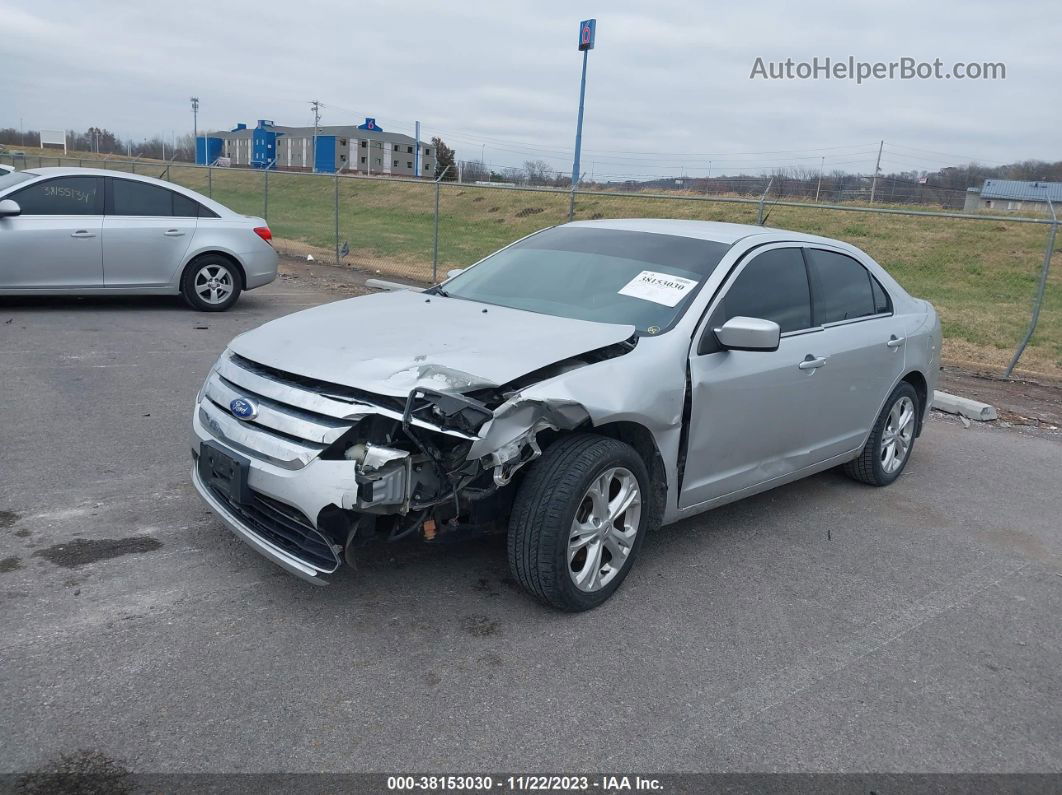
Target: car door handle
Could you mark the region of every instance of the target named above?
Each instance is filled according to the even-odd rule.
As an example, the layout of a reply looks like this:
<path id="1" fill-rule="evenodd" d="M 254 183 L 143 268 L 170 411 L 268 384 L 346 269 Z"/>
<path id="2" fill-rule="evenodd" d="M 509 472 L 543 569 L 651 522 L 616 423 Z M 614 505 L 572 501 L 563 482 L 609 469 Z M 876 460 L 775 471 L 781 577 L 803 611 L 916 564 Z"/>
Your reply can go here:
<path id="1" fill-rule="evenodd" d="M 905 341 L 905 337 L 896 337 L 894 334 L 886 343 L 887 347 L 894 349 L 899 347 L 903 345 Z"/>
<path id="2" fill-rule="evenodd" d="M 71 237 L 78 238 L 87 238 L 96 237 L 95 233 L 93 233 L 87 230 L 77 230 L 71 233 Z"/>
<path id="3" fill-rule="evenodd" d="M 819 357 L 817 358 L 813 357 L 809 354 L 807 358 L 798 364 L 798 368 L 802 370 L 809 370 L 816 369 L 825 365 L 827 361 L 825 357 Z"/>
<path id="4" fill-rule="evenodd" d="M 171 229 L 164 232 L 164 235 L 174 237 L 178 236 L 182 236 L 185 234 L 184 231 L 176 229 Z"/>

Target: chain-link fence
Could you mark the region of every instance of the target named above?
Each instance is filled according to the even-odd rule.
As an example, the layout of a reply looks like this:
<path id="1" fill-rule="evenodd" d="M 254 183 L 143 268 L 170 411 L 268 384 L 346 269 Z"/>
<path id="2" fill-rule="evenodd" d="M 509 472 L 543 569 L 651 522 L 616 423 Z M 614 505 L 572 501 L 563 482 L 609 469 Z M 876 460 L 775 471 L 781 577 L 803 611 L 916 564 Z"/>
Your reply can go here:
<path id="1" fill-rule="evenodd" d="M 370 275 L 422 283 L 441 280 L 451 268 L 464 267 L 521 236 L 569 220 L 651 217 L 757 223 L 844 240 L 865 250 L 891 272 L 912 294 L 932 300 L 941 315 L 945 337 L 945 360 L 981 369 L 1005 371 L 1026 337 L 1033 317 L 1039 317 L 1021 359 L 1021 370 L 1062 379 L 1062 274 L 1049 268 L 1055 249 L 1051 216 L 1033 218 L 933 211 L 918 207 L 903 208 L 855 203 L 840 205 L 780 199 L 766 191 L 758 199 L 688 193 L 651 193 L 567 190 L 193 166 L 189 164 L 61 157 L 0 158 L 0 162 L 12 162 L 18 168 L 54 165 L 78 165 L 110 168 L 167 179 L 209 196 L 240 213 L 267 218 L 277 249 L 283 254 L 353 268 Z"/>

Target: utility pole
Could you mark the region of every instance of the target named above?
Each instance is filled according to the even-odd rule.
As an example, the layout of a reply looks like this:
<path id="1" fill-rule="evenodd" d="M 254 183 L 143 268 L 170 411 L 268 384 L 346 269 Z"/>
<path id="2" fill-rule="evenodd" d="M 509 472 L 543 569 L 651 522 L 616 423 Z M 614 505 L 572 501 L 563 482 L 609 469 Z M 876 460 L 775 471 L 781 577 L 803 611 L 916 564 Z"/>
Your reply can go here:
<path id="1" fill-rule="evenodd" d="M 879 146 L 879 150 L 873 176 L 870 197 L 870 203 L 874 202 L 877 180 L 880 169 L 880 164 L 883 148 L 883 139 Z"/>
<path id="2" fill-rule="evenodd" d="M 583 54 L 575 148 L 571 182 L 573 192 L 579 182 L 580 172 L 581 140 L 584 111 L 587 64 L 589 50 L 594 49 L 596 29 L 596 19 L 590 19 L 580 22 L 579 49 Z"/>
<path id="3" fill-rule="evenodd" d="M 193 160 L 198 162 L 198 140 L 197 117 L 199 105 L 199 97 L 192 97 L 190 101 L 193 113 Z M 206 148 L 204 143 L 204 164 L 206 164 Z"/>
<path id="4" fill-rule="evenodd" d="M 314 126 L 312 160 L 312 171 L 316 172 L 317 161 L 316 158 L 316 150 L 321 107 L 323 107 L 319 100 L 316 99 L 310 102 L 312 108 L 314 112 Z M 371 159 L 371 145 L 369 154 Z"/>
<path id="5" fill-rule="evenodd" d="M 706 176 L 705 192 L 706 196 L 709 192 L 712 166 L 712 161 L 709 159 Z"/>
<path id="6" fill-rule="evenodd" d="M 817 185 L 815 197 L 816 204 L 819 200 L 824 166 L 824 156 L 822 156 L 820 162 L 820 168 Z"/>

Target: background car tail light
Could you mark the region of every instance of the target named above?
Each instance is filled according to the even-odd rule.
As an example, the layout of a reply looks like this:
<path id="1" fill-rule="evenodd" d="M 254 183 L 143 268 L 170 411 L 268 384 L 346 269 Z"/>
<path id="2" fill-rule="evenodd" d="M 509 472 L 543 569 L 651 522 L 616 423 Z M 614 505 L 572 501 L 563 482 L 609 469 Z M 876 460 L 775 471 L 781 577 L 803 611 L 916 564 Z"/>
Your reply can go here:
<path id="1" fill-rule="evenodd" d="M 271 244 L 272 237 L 272 233 L 268 227 L 256 227 L 253 231 L 264 241 Z"/>

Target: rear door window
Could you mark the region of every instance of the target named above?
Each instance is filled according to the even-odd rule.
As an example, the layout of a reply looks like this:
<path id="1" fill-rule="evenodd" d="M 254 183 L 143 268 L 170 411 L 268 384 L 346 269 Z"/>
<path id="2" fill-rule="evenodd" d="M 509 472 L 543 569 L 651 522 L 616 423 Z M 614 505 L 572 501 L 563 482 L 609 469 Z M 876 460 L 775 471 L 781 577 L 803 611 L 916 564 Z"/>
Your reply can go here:
<path id="1" fill-rule="evenodd" d="M 875 282 L 866 268 L 852 257 L 835 252 L 819 249 L 807 248 L 808 267 L 814 298 L 814 312 L 816 324 L 825 324 L 871 316 L 878 313 L 882 298 L 887 304 L 887 296 L 875 297 L 873 286 Z"/>
<path id="2" fill-rule="evenodd" d="M 102 178 L 85 176 L 55 178 L 35 183 L 8 196 L 19 204 L 22 216 L 57 215 L 102 215 Z"/>
<path id="3" fill-rule="evenodd" d="M 147 183 L 121 179 L 111 179 L 111 200 L 108 214 L 124 216 L 173 216 L 173 193 L 169 189 Z"/>

